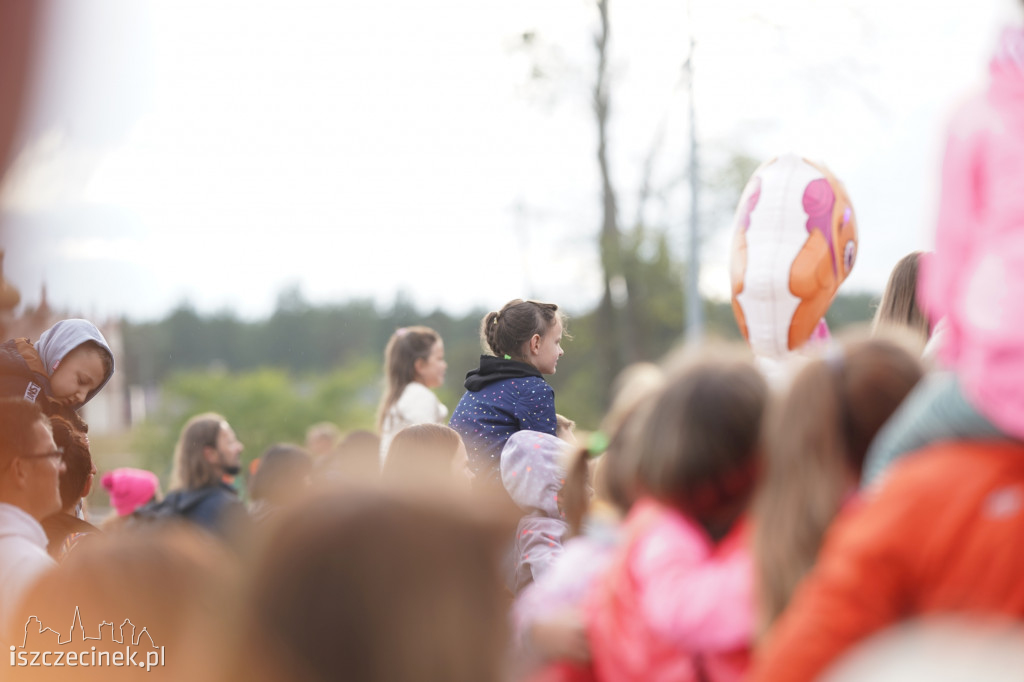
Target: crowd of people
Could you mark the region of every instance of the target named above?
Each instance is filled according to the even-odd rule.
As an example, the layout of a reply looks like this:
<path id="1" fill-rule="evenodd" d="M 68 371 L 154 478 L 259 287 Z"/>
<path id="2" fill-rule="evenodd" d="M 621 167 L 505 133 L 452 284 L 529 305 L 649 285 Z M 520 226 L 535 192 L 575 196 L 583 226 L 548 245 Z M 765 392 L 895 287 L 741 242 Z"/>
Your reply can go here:
<path id="1" fill-rule="evenodd" d="M 448 371 L 441 335 L 423 325 L 396 329 L 384 350 L 384 386 L 375 430 L 343 432 L 328 422 L 310 426 L 306 444 L 274 444 L 243 473 L 243 438 L 220 413 L 195 414 L 181 429 L 166 495 L 155 473 L 127 467 L 98 473 L 80 410 L 115 373 L 114 355 L 100 331 L 87 320 L 62 320 L 35 339 L 11 339 L 0 347 L 0 641 L 10 651 L 9 678 L 105 679 L 122 674 L 196 680 L 331 680 L 471 682 L 769 681 L 831 679 L 1016 679 L 1024 649 L 1024 409 L 1024 200 L 1024 31 L 1008 30 L 993 61 L 991 86 L 955 118 L 946 153 L 935 252 L 908 254 L 893 270 L 870 333 L 833 340 L 821 317 L 857 256 L 857 224 L 847 192 L 828 170 L 793 156 L 770 160 L 753 175 L 737 211 L 733 268 L 734 309 L 748 346 L 683 349 L 660 362 L 631 365 L 616 380 L 607 412 L 598 429 L 578 433 L 570 405 L 558 405 L 550 383 L 569 336 L 566 316 L 556 304 L 515 299 L 482 318 L 480 366 L 467 372 L 462 397 L 451 411 L 434 395 Z M 794 225 L 799 238 L 781 277 L 769 276 L 760 251 Z M 97 477 L 113 508 L 108 519 L 91 518 L 83 505 Z M 248 499 L 241 498 L 233 481 L 248 475 Z M 786 302 L 765 289 L 782 281 Z"/>

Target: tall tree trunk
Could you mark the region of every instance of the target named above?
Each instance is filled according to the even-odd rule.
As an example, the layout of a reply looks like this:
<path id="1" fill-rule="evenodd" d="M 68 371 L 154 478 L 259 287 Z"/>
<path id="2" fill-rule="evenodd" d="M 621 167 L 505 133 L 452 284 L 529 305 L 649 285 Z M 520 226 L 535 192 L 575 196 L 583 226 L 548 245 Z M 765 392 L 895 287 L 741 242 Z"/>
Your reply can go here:
<path id="1" fill-rule="evenodd" d="M 608 45 L 610 33 L 608 10 L 609 0 L 599 0 L 600 27 L 594 42 L 598 58 L 597 75 L 593 91 L 593 102 L 598 132 L 597 158 L 601 175 L 603 216 L 599 241 L 604 290 L 597 318 L 598 346 L 603 375 L 601 385 L 608 387 L 627 360 L 633 360 L 636 355 L 633 335 L 634 329 L 628 318 L 630 309 L 628 283 L 624 279 L 624 273 L 616 196 L 610 174 L 607 149 L 607 126 L 609 115 L 608 68 Z M 626 314 L 619 314 L 613 294 L 613 284 L 620 280 L 625 286 L 626 299 L 622 306 Z"/>

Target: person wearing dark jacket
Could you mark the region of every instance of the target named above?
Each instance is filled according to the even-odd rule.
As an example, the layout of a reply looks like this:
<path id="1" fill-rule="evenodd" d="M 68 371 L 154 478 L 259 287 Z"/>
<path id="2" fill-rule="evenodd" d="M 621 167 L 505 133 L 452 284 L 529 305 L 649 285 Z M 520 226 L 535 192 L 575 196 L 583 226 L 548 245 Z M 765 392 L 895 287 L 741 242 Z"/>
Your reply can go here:
<path id="1" fill-rule="evenodd" d="M 224 479 L 236 476 L 241 470 L 240 455 L 244 447 L 224 417 L 214 413 L 203 413 L 192 418 L 184 425 L 175 449 L 171 490 L 163 501 L 150 503 L 135 513 L 141 516 L 177 516 L 226 539 L 246 517 L 245 509 L 234 487 L 226 483 Z"/>
<path id="2" fill-rule="evenodd" d="M 479 368 L 468 372 L 465 382 L 466 391 L 453 413 L 448 425 L 459 433 L 466 445 L 469 464 L 478 484 L 494 484 L 501 490 L 500 459 L 502 450 L 510 435 L 521 430 L 531 430 L 556 435 L 557 423 L 553 388 L 543 379 L 543 374 L 554 374 L 558 359 L 562 356 L 563 317 L 556 305 L 515 299 L 498 311 L 489 313 L 481 323 L 481 341 L 494 355 L 481 355 Z"/>
<path id="3" fill-rule="evenodd" d="M 76 411 L 95 396 L 109 381 L 114 371 L 113 353 L 98 327 L 83 319 L 61 320 L 44 332 L 34 344 L 27 338 L 12 339 L 0 344 L 0 397 L 20 398 L 39 404 L 46 415 L 63 417 L 72 424 L 76 431 L 85 432 L 87 427 Z"/>

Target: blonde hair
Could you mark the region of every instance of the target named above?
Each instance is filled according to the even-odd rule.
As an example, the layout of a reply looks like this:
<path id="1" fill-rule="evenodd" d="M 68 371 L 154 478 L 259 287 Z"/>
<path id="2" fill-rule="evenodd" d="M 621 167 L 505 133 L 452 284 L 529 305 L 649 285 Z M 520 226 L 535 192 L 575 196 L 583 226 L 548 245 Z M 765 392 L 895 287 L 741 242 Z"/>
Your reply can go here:
<path id="1" fill-rule="evenodd" d="M 814 564 L 825 533 L 859 477 L 866 452 L 874 436 L 922 376 L 921 364 L 909 351 L 891 340 L 875 339 L 850 344 L 844 352 L 810 362 L 796 375 L 785 398 L 771 411 L 766 432 L 765 473 L 754 504 L 753 543 L 758 584 L 759 629 L 762 634 L 786 607 L 798 583 Z"/>
<path id="2" fill-rule="evenodd" d="M 382 472 L 384 478 L 390 480 L 398 478 L 422 478 L 437 475 L 447 477 L 451 470 L 452 461 L 462 442 L 461 436 L 453 429 L 445 425 L 426 423 L 406 427 L 397 433 L 389 446 Z"/>
<path id="3" fill-rule="evenodd" d="M 590 434 L 589 442 L 576 450 L 567 463 L 565 482 L 559 495 L 559 501 L 572 535 L 578 535 L 582 530 L 583 520 L 592 504 L 609 507 L 617 514 L 626 514 L 634 501 L 633 481 L 635 465 L 631 439 L 636 437 L 637 414 L 644 402 L 650 400 L 665 383 L 664 372 L 654 363 L 641 362 L 632 364 L 623 369 L 612 383 L 612 403 L 601 422 L 600 431 Z"/>
<path id="4" fill-rule="evenodd" d="M 924 254 L 918 250 L 903 257 L 896 265 L 890 275 L 878 308 L 872 322 L 872 334 L 890 328 L 904 329 L 913 334 L 923 348 L 930 335 L 930 324 L 928 318 L 918 304 L 916 295 L 920 259 Z"/>
<path id="5" fill-rule="evenodd" d="M 173 469 L 170 490 L 183 489 L 192 490 L 210 486 L 219 482 L 220 478 L 217 468 L 207 460 L 204 454 L 204 447 L 217 448 L 217 439 L 227 420 L 219 414 L 210 412 L 192 417 L 183 427 L 175 448 L 173 462 Z"/>
<path id="6" fill-rule="evenodd" d="M 500 310 L 488 313 L 482 320 L 480 333 L 483 349 L 498 357 L 506 356 L 519 361 L 524 361 L 523 347 L 535 334 L 544 335 L 557 322 L 561 322 L 563 329 L 563 337 L 571 339 L 565 328 L 566 317 L 555 304 L 514 299 L 504 305 Z"/>
<path id="7" fill-rule="evenodd" d="M 398 401 L 406 387 L 416 379 L 416 361 L 428 358 L 434 346 L 440 339 L 439 333 L 425 326 L 411 326 L 401 328 L 395 331 L 389 340 L 384 352 L 385 364 L 384 391 L 377 415 L 377 428 L 380 429 L 389 410 Z"/>
<path id="8" fill-rule="evenodd" d="M 322 439 L 330 441 L 331 448 L 335 447 L 340 441 L 342 436 L 342 432 L 338 426 L 332 422 L 327 421 L 318 422 L 307 428 L 305 439 L 307 448 L 313 441 Z"/>

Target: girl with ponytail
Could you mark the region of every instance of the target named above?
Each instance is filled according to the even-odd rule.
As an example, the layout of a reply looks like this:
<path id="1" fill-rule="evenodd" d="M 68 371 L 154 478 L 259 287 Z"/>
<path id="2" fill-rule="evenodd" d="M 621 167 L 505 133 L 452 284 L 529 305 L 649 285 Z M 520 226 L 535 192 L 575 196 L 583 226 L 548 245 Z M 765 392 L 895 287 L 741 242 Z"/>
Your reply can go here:
<path id="1" fill-rule="evenodd" d="M 455 409 L 449 425 L 461 435 L 466 445 L 470 468 L 479 484 L 490 484 L 502 490 L 499 466 L 502 449 L 510 436 L 520 430 L 532 430 L 556 435 L 557 421 L 553 390 L 542 376 L 555 373 L 558 360 L 562 356 L 561 340 L 565 334 L 564 318 L 557 305 L 514 299 L 498 310 L 487 314 L 481 322 L 481 341 L 486 353 L 480 357 L 480 366 L 468 373 L 465 382 L 466 392 Z"/>

